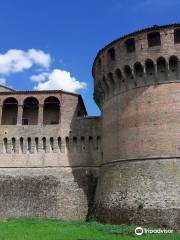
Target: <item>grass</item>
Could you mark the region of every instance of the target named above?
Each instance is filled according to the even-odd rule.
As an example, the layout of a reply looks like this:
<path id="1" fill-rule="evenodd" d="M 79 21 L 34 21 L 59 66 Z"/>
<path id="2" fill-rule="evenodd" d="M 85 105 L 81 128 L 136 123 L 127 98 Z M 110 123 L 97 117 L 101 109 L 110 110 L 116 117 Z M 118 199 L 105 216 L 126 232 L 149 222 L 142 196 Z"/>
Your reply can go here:
<path id="1" fill-rule="evenodd" d="M 0 222 L 0 240 L 122 240 L 145 239 L 149 240 L 153 239 L 162 240 L 180 240 L 180 233 L 168 234 L 162 234 L 139 236 L 141 237 L 135 236 L 134 232 L 135 226 L 117 225 L 111 225 L 107 224 L 105 225 L 94 222 L 90 222 L 86 223 L 82 222 L 72 221 L 67 222 L 67 221 L 48 219 L 9 219 Z"/>

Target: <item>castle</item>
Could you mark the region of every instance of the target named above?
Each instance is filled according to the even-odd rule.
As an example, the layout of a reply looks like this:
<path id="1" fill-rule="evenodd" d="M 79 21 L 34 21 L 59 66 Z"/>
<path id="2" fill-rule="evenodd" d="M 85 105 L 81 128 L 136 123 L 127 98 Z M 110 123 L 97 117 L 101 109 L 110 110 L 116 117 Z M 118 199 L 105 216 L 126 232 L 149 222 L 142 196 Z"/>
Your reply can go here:
<path id="1" fill-rule="evenodd" d="M 1 121 L 0 132 L 0 217 L 52 217 L 75 220 L 85 220 L 93 218 L 103 222 L 147 225 L 180 229 L 180 68 L 180 23 L 162 26 L 155 26 L 132 33 L 116 40 L 100 50 L 95 59 L 92 71 L 94 79 L 94 98 L 102 113 L 100 117 L 88 117 L 81 95 L 63 91 L 18 91 L 2 86 L 0 88 L 0 117 Z"/>

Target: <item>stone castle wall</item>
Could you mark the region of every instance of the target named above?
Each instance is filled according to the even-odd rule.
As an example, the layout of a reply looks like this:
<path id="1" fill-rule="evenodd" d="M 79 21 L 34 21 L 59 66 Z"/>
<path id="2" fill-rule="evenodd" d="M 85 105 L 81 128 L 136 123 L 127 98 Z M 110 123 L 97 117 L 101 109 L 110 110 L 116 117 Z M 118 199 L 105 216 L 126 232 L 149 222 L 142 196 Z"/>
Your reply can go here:
<path id="1" fill-rule="evenodd" d="M 174 25 L 172 26 L 156 27 L 128 35 L 110 44 L 100 51 L 95 60 L 93 68 L 93 73 L 95 80 L 95 89 L 94 96 L 97 103 L 102 111 L 102 124 L 103 140 L 102 144 L 103 152 L 103 156 L 95 202 L 96 215 L 97 219 L 106 222 L 136 224 L 140 225 L 147 224 L 162 227 L 168 227 L 179 229 L 180 225 L 179 185 L 180 181 L 180 144 L 179 146 L 180 132 L 179 112 L 180 104 L 179 62 L 180 52 L 180 44 L 175 41 L 175 32 L 180 26 Z M 159 33 L 159 39 L 153 43 L 157 46 L 150 46 L 148 36 L 152 33 Z M 130 52 L 125 43 L 130 39 Z"/>
<path id="2" fill-rule="evenodd" d="M 3 104 L 6 99 L 10 97 L 16 98 L 18 102 L 17 111 L 17 124 L 11 125 L 0 124 L 0 198 L 1 202 L 0 207 L 0 218 L 24 216 L 22 217 L 53 217 L 65 219 L 84 220 L 88 219 L 94 195 L 93 189 L 96 187 L 99 166 L 101 158 L 101 118 L 95 117 L 78 116 L 80 110 L 82 116 L 84 109 L 77 95 L 57 92 L 51 93 L 38 92 L 32 93 L 16 93 L 0 93 L 1 104 L 1 115 L 3 115 Z M 43 124 L 43 104 L 45 99 L 51 96 L 56 97 L 60 100 L 59 124 Z M 37 124 L 22 125 L 22 120 L 24 108 L 24 100 L 28 97 L 34 97 L 39 100 Z M 33 119 L 35 115 L 33 109 L 27 117 Z M 50 110 L 49 119 L 53 118 Z M 11 116 L 6 114 L 6 117 Z"/>
<path id="3" fill-rule="evenodd" d="M 87 117 L 85 108 L 80 95 L 59 91 L 22 92 L 0 87 L 0 201 L 0 218 L 26 216 L 54 217 L 75 220 L 86 220 L 94 216 L 100 221 L 112 223 L 124 223 L 141 225 L 145 224 L 176 229 L 180 228 L 179 184 L 180 180 L 180 123 L 179 119 L 180 99 L 180 24 L 157 26 L 125 36 L 108 45 L 98 53 L 93 66 L 94 88 L 94 98 L 102 112 L 102 117 Z"/>

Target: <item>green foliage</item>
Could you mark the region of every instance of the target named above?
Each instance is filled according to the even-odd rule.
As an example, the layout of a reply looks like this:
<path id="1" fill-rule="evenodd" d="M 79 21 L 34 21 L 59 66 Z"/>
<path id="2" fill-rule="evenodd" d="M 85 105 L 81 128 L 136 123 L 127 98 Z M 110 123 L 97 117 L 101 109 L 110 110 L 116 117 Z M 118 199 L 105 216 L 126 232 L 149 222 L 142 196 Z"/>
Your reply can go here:
<path id="1" fill-rule="evenodd" d="M 95 222 L 89 222 L 67 221 L 51 219 L 41 219 L 12 219 L 4 220 L 0 222 L 0 240 L 62 240 L 122 240 L 132 240 L 139 239 L 146 240 L 144 239 L 167 240 L 176 240 L 180 239 L 180 234 L 176 233 L 172 234 L 156 235 L 148 235 L 140 237 L 135 236 L 134 232 L 135 226 L 119 225 L 102 224 Z"/>

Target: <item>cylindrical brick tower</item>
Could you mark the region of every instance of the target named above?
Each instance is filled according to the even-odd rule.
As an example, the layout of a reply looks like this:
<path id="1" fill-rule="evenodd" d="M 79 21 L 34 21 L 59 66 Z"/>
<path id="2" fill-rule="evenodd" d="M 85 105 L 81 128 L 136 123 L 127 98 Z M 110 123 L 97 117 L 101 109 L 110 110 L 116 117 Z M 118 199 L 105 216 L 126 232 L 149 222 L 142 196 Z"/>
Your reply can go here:
<path id="1" fill-rule="evenodd" d="M 98 219 L 105 222 L 135 224 L 147 224 L 162 227 L 170 227 L 176 229 L 180 229 L 180 61 L 180 24 L 171 24 L 173 25 L 158 26 L 138 31 L 122 37 L 111 43 L 98 52 L 93 66 L 94 88 L 94 99 L 102 111 L 103 157 L 100 173 L 95 202 L 95 212 Z"/>

